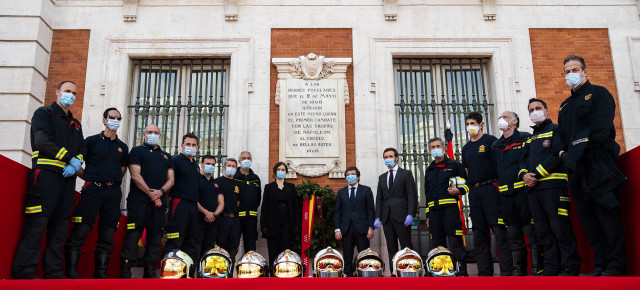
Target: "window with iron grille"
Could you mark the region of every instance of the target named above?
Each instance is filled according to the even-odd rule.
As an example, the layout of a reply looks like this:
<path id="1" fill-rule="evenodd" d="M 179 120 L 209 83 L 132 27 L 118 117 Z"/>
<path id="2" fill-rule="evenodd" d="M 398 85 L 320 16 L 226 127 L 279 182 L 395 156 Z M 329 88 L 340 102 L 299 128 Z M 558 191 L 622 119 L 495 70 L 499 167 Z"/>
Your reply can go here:
<path id="1" fill-rule="evenodd" d="M 226 125 L 225 110 L 227 106 L 227 73 L 229 66 L 229 59 L 208 59 L 146 59 L 134 60 L 134 70 L 132 84 L 132 99 L 129 107 L 131 111 L 132 135 L 129 141 L 130 147 L 141 145 L 143 141 L 143 131 L 148 124 L 157 124 L 161 133 L 159 145 L 166 151 L 174 155 L 179 153 L 183 135 L 189 131 L 199 136 L 199 149 L 195 158 L 207 154 L 215 155 L 219 176 L 222 159 L 225 155 L 225 129 Z"/>
<path id="2" fill-rule="evenodd" d="M 419 230 L 425 230 L 424 215 L 426 204 L 424 193 L 424 177 L 425 171 L 432 159 L 429 153 L 428 140 L 434 137 L 439 137 L 445 140 L 444 132 L 446 128 L 450 128 L 453 134 L 452 141 L 456 160 L 460 160 L 462 146 L 470 139 L 465 128 L 465 115 L 474 111 L 482 112 L 485 120 L 489 120 L 493 106 L 487 84 L 487 66 L 488 58 L 395 58 L 394 62 L 396 93 L 396 103 L 398 122 L 400 164 L 405 168 L 412 170 L 418 186 L 419 205 L 418 222 Z M 463 210 L 467 228 L 471 226 L 467 196 L 463 196 Z M 486 121 L 485 132 L 490 132 L 490 122 Z"/>

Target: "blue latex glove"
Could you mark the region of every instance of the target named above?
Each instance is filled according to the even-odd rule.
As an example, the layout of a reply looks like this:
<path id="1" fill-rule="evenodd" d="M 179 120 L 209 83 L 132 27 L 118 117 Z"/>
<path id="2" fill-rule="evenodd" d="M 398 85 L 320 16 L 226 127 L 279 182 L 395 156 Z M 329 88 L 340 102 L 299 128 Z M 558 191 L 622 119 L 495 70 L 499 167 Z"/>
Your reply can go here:
<path id="1" fill-rule="evenodd" d="M 66 178 L 73 176 L 76 172 L 75 168 L 71 165 L 70 164 L 66 166 L 65 167 L 62 173 L 63 177 Z"/>
<path id="2" fill-rule="evenodd" d="M 77 171 L 81 169 L 82 167 L 82 161 L 75 157 L 74 157 L 70 160 L 69 165 L 70 165 Z"/>
<path id="3" fill-rule="evenodd" d="M 374 224 L 375 225 L 373 225 L 375 229 L 379 229 L 381 224 L 380 219 L 375 219 Z"/>
<path id="4" fill-rule="evenodd" d="M 405 218 L 404 226 L 407 227 L 411 226 L 413 222 L 413 218 L 412 215 L 407 215 L 406 220 Z"/>

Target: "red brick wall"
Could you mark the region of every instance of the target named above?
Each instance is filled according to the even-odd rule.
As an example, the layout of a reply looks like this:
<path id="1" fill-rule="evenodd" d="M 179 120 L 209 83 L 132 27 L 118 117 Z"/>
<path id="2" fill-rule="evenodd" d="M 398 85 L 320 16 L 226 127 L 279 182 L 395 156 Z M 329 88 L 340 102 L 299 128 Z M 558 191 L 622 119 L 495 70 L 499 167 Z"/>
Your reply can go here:
<path id="1" fill-rule="evenodd" d="M 352 58 L 352 30 L 348 28 L 344 29 L 337 29 L 320 28 L 316 29 L 271 29 L 271 58 L 293 58 L 312 53 L 330 58 Z M 272 165 L 279 161 L 279 106 L 275 105 L 274 101 L 277 78 L 277 71 L 273 65 L 271 71 L 270 108 L 269 163 Z M 346 167 L 354 165 L 356 161 L 355 150 L 353 86 L 353 68 L 349 67 L 346 74 L 349 86 L 350 104 L 345 107 L 346 142 Z M 311 178 L 298 175 L 297 180 L 287 180 L 296 184 L 306 180 L 310 180 L 323 186 L 328 185 L 336 191 L 347 184 L 343 179 L 330 179 L 326 176 Z"/>
<path id="2" fill-rule="evenodd" d="M 529 30 L 530 36 L 533 65 L 537 97 L 548 103 L 550 118 L 556 122 L 559 106 L 570 94 L 570 90 L 565 81 L 563 69 L 563 61 L 566 56 L 573 54 L 581 56 L 585 59 L 587 67 L 586 72 L 591 83 L 606 87 L 612 94 L 616 102 L 616 113 L 614 121 L 616 132 L 616 140 L 621 147 L 621 154 L 626 151 L 620 115 L 618 100 L 618 94 L 614 74 L 608 29 L 541 29 L 533 28 Z"/>
<path id="3" fill-rule="evenodd" d="M 49 105 L 56 100 L 56 90 L 60 82 L 69 80 L 75 82 L 78 89 L 76 99 L 71 108 L 74 117 L 81 121 L 83 106 L 83 102 L 85 94 L 84 90 L 85 86 L 90 30 L 54 30 L 50 57 L 50 61 L 45 99 L 45 105 Z"/>

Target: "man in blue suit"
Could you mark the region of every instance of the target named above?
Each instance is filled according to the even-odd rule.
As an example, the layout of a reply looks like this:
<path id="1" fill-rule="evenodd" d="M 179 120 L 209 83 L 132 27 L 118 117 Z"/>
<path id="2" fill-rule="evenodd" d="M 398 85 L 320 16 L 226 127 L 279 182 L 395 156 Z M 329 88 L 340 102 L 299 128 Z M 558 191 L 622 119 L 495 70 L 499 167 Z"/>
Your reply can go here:
<path id="1" fill-rule="evenodd" d="M 374 222 L 374 228 L 380 228 L 382 223 L 387 246 L 389 261 L 388 265 L 392 265 L 392 258 L 398 251 L 398 241 L 402 249 L 406 247 L 413 249 L 411 238 L 411 227 L 413 222 L 413 218 L 417 212 L 417 204 L 418 204 L 416 184 L 415 180 L 411 171 L 399 167 L 398 162 L 398 151 L 394 148 L 386 148 L 383 153 L 384 164 L 388 171 L 380 175 L 377 188 L 376 203 L 376 218 Z"/>
<path id="2" fill-rule="evenodd" d="M 373 194 L 371 188 L 367 186 L 359 184 L 360 172 L 356 166 L 346 168 L 345 175 L 348 185 L 338 191 L 336 201 L 334 215 L 335 235 L 335 239 L 342 242 L 345 263 L 344 270 L 345 274 L 350 277 L 354 274 L 353 262 L 354 252 L 354 246 L 357 246 L 358 252 L 362 251 L 369 248 L 369 240 L 374 237 L 374 231 L 373 226 L 375 213 L 374 208 Z"/>

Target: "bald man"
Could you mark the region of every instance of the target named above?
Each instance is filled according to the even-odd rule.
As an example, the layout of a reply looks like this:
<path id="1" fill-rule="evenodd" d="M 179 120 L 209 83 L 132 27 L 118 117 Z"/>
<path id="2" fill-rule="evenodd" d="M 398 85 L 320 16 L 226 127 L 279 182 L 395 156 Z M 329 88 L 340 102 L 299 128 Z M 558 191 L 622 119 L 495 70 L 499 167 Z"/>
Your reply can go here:
<path id="1" fill-rule="evenodd" d="M 527 139 L 531 134 L 518 131 L 519 123 L 519 117 L 515 112 L 505 111 L 499 116 L 498 127 L 504 134 L 492 144 L 491 149 L 497 165 L 498 173 L 498 183 L 503 220 L 507 227 L 507 238 L 513 257 L 513 276 L 527 276 L 527 246 L 524 239 L 525 233 L 531 242 L 527 245 L 531 248 L 532 260 L 532 275 L 541 274 L 542 264 L 540 257 L 542 249 L 535 244 L 536 237 L 531 220 L 531 214 L 525 193 L 525 183 L 518 178 L 519 164 L 523 154 L 523 148 Z"/>
<path id="2" fill-rule="evenodd" d="M 144 229 L 147 229 L 145 251 L 143 256 L 144 270 L 143 278 L 157 278 L 155 265 L 160 257 L 162 247 L 161 243 L 167 203 L 165 196 L 174 185 L 174 174 L 170 154 L 162 150 L 159 144 L 161 134 L 159 128 L 154 124 L 149 124 L 144 131 L 144 143 L 140 146 L 132 148 L 129 157 L 129 168 L 131 175 L 130 192 L 127 199 L 127 233 L 120 256 L 121 262 L 121 278 L 131 278 L 131 262 L 137 258 L 137 244 Z"/>

